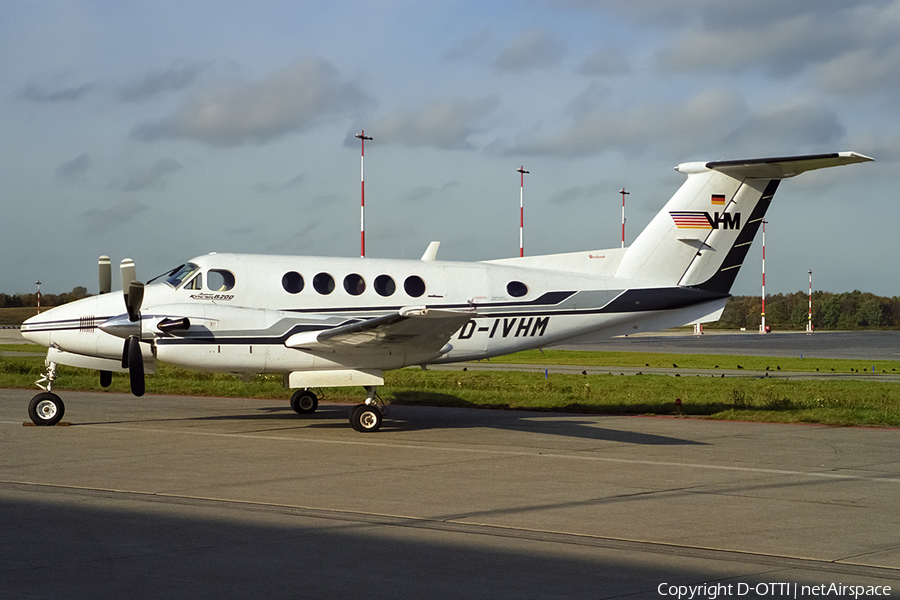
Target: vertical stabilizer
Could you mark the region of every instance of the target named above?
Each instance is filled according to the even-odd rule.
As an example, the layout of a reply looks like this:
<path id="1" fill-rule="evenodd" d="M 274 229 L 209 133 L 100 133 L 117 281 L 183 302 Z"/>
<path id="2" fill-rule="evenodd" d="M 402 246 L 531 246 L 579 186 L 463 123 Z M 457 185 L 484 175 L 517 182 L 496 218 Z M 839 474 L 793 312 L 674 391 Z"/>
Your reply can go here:
<path id="1" fill-rule="evenodd" d="M 616 272 L 617 277 L 644 280 L 653 285 L 670 286 L 686 286 L 727 294 L 734 281 L 781 180 L 809 170 L 868 161 L 873 159 L 851 152 L 823 155 L 681 164 L 675 169 L 687 175 L 688 179 L 627 250 Z"/>

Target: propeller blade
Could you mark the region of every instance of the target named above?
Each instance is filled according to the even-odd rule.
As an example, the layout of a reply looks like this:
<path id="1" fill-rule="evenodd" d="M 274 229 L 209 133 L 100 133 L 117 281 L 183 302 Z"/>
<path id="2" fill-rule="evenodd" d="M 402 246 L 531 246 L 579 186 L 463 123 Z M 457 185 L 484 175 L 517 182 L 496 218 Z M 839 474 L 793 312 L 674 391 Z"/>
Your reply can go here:
<path id="1" fill-rule="evenodd" d="M 129 352 L 130 342 L 129 344 L 130 337 L 125 338 L 122 355 L 121 366 L 124 370 L 129 368 Z"/>
<path id="2" fill-rule="evenodd" d="M 99 294 L 105 294 L 111 292 L 111 262 L 109 257 L 105 255 L 99 257 L 98 263 L 99 271 Z"/>
<path id="3" fill-rule="evenodd" d="M 140 319 L 140 310 L 144 293 L 144 284 L 137 281 L 132 281 L 128 287 L 128 292 L 125 297 L 126 307 L 129 319 L 132 323 Z"/>
<path id="4" fill-rule="evenodd" d="M 110 386 L 112 381 L 112 372 L 110 371 L 100 370 L 100 381 L 101 387 L 106 388 Z"/>
<path id="5" fill-rule="evenodd" d="M 133 260 L 129 258 L 124 258 L 120 264 L 120 269 L 122 281 L 122 289 L 127 292 L 130 283 L 137 280 L 135 265 Z"/>
<path id="6" fill-rule="evenodd" d="M 145 381 L 143 359 L 141 352 L 139 339 L 135 336 L 131 336 L 126 342 L 131 390 L 133 395 L 139 397 L 144 395 L 145 391 Z"/>

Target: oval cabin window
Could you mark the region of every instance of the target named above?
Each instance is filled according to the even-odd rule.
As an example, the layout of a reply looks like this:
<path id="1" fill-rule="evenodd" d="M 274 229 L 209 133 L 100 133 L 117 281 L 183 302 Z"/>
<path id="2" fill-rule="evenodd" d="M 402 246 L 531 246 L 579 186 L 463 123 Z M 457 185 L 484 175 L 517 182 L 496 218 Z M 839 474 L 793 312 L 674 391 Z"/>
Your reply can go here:
<path id="1" fill-rule="evenodd" d="M 413 275 L 408 277 L 407 277 L 404 283 L 404 288 L 407 294 L 412 297 L 419 297 L 423 295 L 426 288 L 425 283 L 419 276 Z"/>
<path id="2" fill-rule="evenodd" d="M 524 283 L 517 281 L 510 281 L 507 286 L 507 291 L 510 296 L 515 297 L 520 297 L 525 296 L 528 292 L 528 287 Z"/>
<path id="3" fill-rule="evenodd" d="M 376 277 L 374 284 L 374 289 L 380 296 L 387 297 L 393 295 L 396 290 L 396 285 L 394 280 L 388 275 L 383 274 Z"/>
<path id="4" fill-rule="evenodd" d="M 304 286 L 304 280 L 301 274 L 294 272 L 287 272 L 282 279 L 282 286 L 288 293 L 295 294 L 301 292 Z"/>
<path id="5" fill-rule="evenodd" d="M 335 283 L 333 277 L 327 273 L 318 273 L 313 280 L 313 287 L 319 294 L 326 295 L 331 294 L 335 288 Z"/>
<path id="6" fill-rule="evenodd" d="M 343 285 L 346 292 L 351 295 L 356 296 L 360 295 L 365 291 L 366 287 L 365 280 L 358 274 L 349 274 L 344 278 Z"/>

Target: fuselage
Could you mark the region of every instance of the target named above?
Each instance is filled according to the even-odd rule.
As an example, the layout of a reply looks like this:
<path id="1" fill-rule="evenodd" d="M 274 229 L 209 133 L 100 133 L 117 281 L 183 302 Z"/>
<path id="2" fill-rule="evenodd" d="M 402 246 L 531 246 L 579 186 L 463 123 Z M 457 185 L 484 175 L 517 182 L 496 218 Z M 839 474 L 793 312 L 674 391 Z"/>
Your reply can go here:
<path id="1" fill-rule="evenodd" d="M 171 272 L 166 280 L 146 286 L 140 320 L 141 347 L 145 358 L 200 369 L 247 373 L 287 373 L 300 370 L 357 369 L 392 369 L 410 365 L 474 360 L 557 343 L 577 337 L 617 335 L 717 318 L 727 296 L 678 287 L 662 287 L 612 276 L 622 253 L 616 250 L 524 259 L 471 263 L 425 260 L 363 259 L 232 254 L 211 254 L 197 257 Z M 285 346 L 287 339 L 300 332 L 324 330 L 389 315 L 410 307 L 472 312 L 471 318 L 454 333 L 441 351 L 354 353 L 314 352 Z M 116 360 L 122 357 L 122 338 L 129 334 L 122 292 L 115 292 L 59 306 L 27 321 L 21 331 L 26 338 L 65 353 Z M 162 321 L 185 318 L 191 323 L 188 329 L 164 332 L 156 326 Z"/>

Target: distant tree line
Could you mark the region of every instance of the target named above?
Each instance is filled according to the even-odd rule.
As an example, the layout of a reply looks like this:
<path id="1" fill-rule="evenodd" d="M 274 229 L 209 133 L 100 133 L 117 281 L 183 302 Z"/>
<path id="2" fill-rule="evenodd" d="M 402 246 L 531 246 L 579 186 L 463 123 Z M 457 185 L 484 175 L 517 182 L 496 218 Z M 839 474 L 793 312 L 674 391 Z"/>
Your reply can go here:
<path id="1" fill-rule="evenodd" d="M 814 329 L 833 330 L 884 328 L 900 328 L 900 297 L 882 297 L 856 290 L 837 294 L 815 290 L 812 295 L 812 320 Z M 766 296 L 766 325 L 774 329 L 783 329 L 805 330 L 809 316 L 809 295 L 807 291 L 799 291 L 792 294 L 775 294 Z M 729 301 L 719 322 L 706 325 L 713 328 L 758 330 L 761 320 L 762 302 L 760 296 L 734 296 Z"/>
<path id="2" fill-rule="evenodd" d="M 57 306 L 90 296 L 85 287 L 77 286 L 71 292 L 59 294 L 41 294 L 40 301 L 41 307 L 48 307 Z M 0 308 L 37 307 L 38 293 L 8 295 L 4 293 L 0 293 Z"/>

